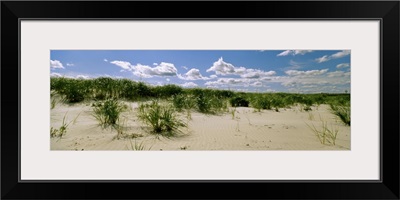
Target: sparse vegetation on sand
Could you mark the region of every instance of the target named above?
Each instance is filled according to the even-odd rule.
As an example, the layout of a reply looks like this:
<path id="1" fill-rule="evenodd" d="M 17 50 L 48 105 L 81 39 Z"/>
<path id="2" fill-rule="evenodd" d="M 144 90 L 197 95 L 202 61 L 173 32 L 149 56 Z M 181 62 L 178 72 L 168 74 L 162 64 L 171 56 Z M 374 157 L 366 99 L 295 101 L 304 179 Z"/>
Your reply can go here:
<path id="1" fill-rule="evenodd" d="M 336 145 L 336 139 L 339 131 L 336 126 L 335 128 L 332 124 L 330 129 L 328 126 L 328 123 L 322 119 L 321 120 L 321 125 L 320 129 L 316 127 L 315 126 L 312 122 L 311 125 L 310 125 L 306 123 L 306 124 L 313 132 L 317 137 L 321 144 L 328 144 Z"/>
<path id="2" fill-rule="evenodd" d="M 57 129 L 53 127 L 50 128 L 50 137 L 59 137 L 60 139 L 67 133 L 67 129 L 70 124 L 75 122 L 79 116 L 79 114 L 71 121 L 67 123 L 66 121 L 67 119 L 67 113 L 65 113 L 65 114 L 62 121 L 62 125 Z"/>
<path id="3" fill-rule="evenodd" d="M 51 109 L 61 103 L 73 104 L 85 101 L 92 105 L 93 115 L 102 127 L 111 126 L 117 130 L 117 138 L 134 138 L 138 135 L 127 135 L 125 127 L 120 121 L 120 115 L 128 108 L 122 101 L 134 101 L 139 102 L 139 108 L 135 110 L 139 120 L 151 128 L 152 133 L 165 136 L 174 136 L 181 132 L 179 128 L 186 127 L 192 117 L 191 113 L 196 112 L 208 115 L 217 115 L 225 113 L 232 115 L 232 119 L 237 118 L 235 109 L 239 107 L 252 107 L 255 111 L 270 110 L 280 111 L 295 106 L 303 111 L 310 111 L 322 104 L 330 105 L 331 112 L 346 125 L 350 126 L 350 94 L 328 94 L 324 93 L 316 94 L 272 93 L 235 92 L 227 90 L 196 88 L 183 88 L 177 85 L 152 86 L 142 82 L 138 82 L 127 79 L 115 79 L 104 77 L 93 79 L 53 78 L 51 80 L 51 98 L 50 105 Z M 322 143 L 330 143 L 335 144 L 337 130 L 322 122 L 321 129 L 312 124 L 308 125 Z M 50 137 L 63 137 L 66 133 L 69 125 L 64 116 L 63 125 L 59 128 L 51 127 Z M 308 118 L 314 121 L 314 114 L 309 112 Z M 180 116 L 186 116 L 188 121 L 184 123 Z M 135 115 L 129 115 L 127 119 L 132 119 Z M 239 131 L 239 123 L 235 129 Z"/>

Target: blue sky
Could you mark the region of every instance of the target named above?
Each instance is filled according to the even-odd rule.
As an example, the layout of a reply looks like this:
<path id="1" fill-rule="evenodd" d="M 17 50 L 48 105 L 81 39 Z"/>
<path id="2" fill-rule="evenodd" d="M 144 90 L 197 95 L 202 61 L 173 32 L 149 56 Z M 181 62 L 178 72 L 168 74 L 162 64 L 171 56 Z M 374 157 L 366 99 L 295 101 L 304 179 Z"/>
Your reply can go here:
<path id="1" fill-rule="evenodd" d="M 137 81 L 142 81 L 152 85 L 176 84 L 185 87 L 218 88 L 238 91 L 261 92 L 281 92 L 314 93 L 326 92 L 331 93 L 344 93 L 347 89 L 350 93 L 350 50 L 345 50 L 50 50 L 50 76 L 56 77 L 60 76 L 85 79 L 101 77 L 126 78 Z"/>

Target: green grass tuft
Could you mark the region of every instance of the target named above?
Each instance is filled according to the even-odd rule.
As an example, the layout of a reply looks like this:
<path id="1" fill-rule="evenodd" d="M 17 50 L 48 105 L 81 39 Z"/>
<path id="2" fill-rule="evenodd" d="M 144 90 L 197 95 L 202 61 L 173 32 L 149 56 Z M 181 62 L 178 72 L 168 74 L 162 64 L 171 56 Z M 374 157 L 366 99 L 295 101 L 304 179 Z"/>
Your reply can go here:
<path id="1" fill-rule="evenodd" d="M 119 120 L 119 117 L 121 113 L 127 109 L 127 106 L 116 99 L 109 99 L 101 102 L 97 102 L 93 103 L 92 108 L 93 106 L 93 116 L 98 120 L 100 125 L 104 127 L 109 126 L 115 126 Z"/>
<path id="2" fill-rule="evenodd" d="M 166 105 L 162 105 L 157 101 L 153 101 L 149 104 L 140 104 L 138 111 L 138 118 L 146 124 L 152 128 L 152 133 L 159 134 L 165 136 L 174 136 L 181 131 L 178 130 L 180 127 L 184 127 L 188 126 L 179 119 L 173 107 Z"/>
<path id="3" fill-rule="evenodd" d="M 140 142 L 142 143 L 137 143 L 136 139 L 134 145 L 130 139 L 130 142 L 131 150 L 136 151 L 151 150 L 151 148 L 150 146 L 147 150 L 146 147 L 144 144 L 144 141 Z"/>

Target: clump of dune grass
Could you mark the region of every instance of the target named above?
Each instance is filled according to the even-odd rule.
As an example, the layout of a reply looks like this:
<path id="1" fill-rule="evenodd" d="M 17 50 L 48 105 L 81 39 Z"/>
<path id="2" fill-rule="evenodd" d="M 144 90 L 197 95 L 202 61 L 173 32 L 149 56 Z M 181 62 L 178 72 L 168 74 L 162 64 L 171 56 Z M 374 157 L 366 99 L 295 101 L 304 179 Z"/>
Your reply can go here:
<path id="1" fill-rule="evenodd" d="M 178 117 L 173 107 L 169 105 L 162 105 L 157 101 L 153 101 L 148 104 L 144 103 L 139 105 L 138 112 L 138 118 L 146 124 L 152 128 L 152 133 L 159 134 L 165 136 L 174 136 L 181 131 L 179 131 L 179 127 L 186 127 L 187 125 L 180 119 Z"/>
<path id="2" fill-rule="evenodd" d="M 136 139 L 134 145 L 131 140 L 130 141 L 129 139 L 131 148 L 130 150 L 136 151 L 151 150 L 151 147 L 147 148 L 146 147 L 144 144 L 144 141 L 140 142 L 142 143 L 137 143 Z"/>
<path id="3" fill-rule="evenodd" d="M 180 95 L 174 95 L 172 99 L 173 104 L 177 111 L 179 111 L 179 112 L 183 110 L 186 106 L 186 96 L 182 94 L 178 94 Z"/>
<path id="4" fill-rule="evenodd" d="M 256 109 L 256 110 L 260 112 L 262 108 L 263 109 L 267 109 L 270 110 L 272 108 L 272 104 L 270 99 L 264 96 L 260 96 L 262 95 L 254 97 L 251 101 L 251 106 Z"/>
<path id="5" fill-rule="evenodd" d="M 335 145 L 336 145 L 336 141 L 339 130 L 335 127 L 331 126 L 331 128 L 329 128 L 327 122 L 321 119 L 321 127 L 320 129 L 316 128 L 314 124 L 309 125 L 309 124 L 306 123 L 306 124 L 313 132 L 317 137 L 321 144 L 325 144 L 329 143 Z"/>
<path id="6" fill-rule="evenodd" d="M 212 96 L 210 99 L 211 104 L 212 112 L 217 113 L 227 112 L 229 111 L 228 106 L 228 104 L 226 100 L 225 99 L 221 99 L 216 96 Z"/>
<path id="7" fill-rule="evenodd" d="M 195 108 L 196 106 L 195 96 L 191 95 L 177 94 L 179 95 L 174 95 L 172 98 L 172 102 L 175 108 L 178 112 L 186 111 L 186 116 L 188 120 L 191 120 L 191 110 Z"/>
<path id="8" fill-rule="evenodd" d="M 93 106 L 93 115 L 98 121 L 101 126 L 105 127 L 112 125 L 110 126 L 115 126 L 119 120 L 120 114 L 127 109 L 127 106 L 121 102 L 116 99 L 112 98 L 104 101 L 98 102 L 93 103 L 92 108 Z"/>
<path id="9" fill-rule="evenodd" d="M 228 107 L 227 105 L 227 101 L 225 99 L 217 98 L 219 97 L 215 95 L 211 93 L 211 94 L 199 92 L 195 98 L 196 106 L 197 111 L 198 111 L 205 114 L 215 114 L 227 111 Z"/>
<path id="10" fill-rule="evenodd" d="M 173 104 L 176 110 L 180 112 L 185 109 L 191 109 L 195 108 L 196 104 L 195 100 L 193 99 L 196 98 L 192 95 L 177 94 L 179 95 L 174 95 L 172 99 Z"/>
<path id="11" fill-rule="evenodd" d="M 344 124 L 350 126 L 351 119 L 350 115 L 351 111 L 350 106 L 349 104 L 342 105 L 338 105 L 330 104 L 331 112 L 337 116 Z"/>
<path id="12" fill-rule="evenodd" d="M 212 106 L 210 100 L 210 98 L 209 98 L 202 93 L 201 93 L 197 96 L 196 100 L 197 106 L 198 111 L 202 113 L 211 113 L 211 110 Z"/>

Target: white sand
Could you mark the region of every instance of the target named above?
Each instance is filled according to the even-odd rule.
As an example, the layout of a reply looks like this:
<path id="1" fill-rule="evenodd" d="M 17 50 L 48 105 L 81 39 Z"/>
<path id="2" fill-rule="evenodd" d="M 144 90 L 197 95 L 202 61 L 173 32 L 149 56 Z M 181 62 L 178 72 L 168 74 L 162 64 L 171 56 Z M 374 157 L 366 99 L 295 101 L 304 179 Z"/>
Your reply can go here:
<path id="1" fill-rule="evenodd" d="M 146 150 L 226 150 L 350 150 L 350 127 L 343 124 L 335 115 L 331 114 L 327 105 L 321 105 L 317 108 L 312 106 L 312 111 L 308 112 L 303 111 L 298 107 L 287 109 L 280 109 L 280 113 L 272 110 L 264 110 L 255 113 L 253 108 L 237 108 L 234 120 L 231 113 L 226 113 L 219 115 L 205 115 L 200 113 L 192 112 L 192 118 L 189 122 L 189 126 L 180 130 L 185 134 L 169 138 L 159 137 L 149 132 L 149 127 L 137 120 L 135 108 L 138 103 L 128 103 L 131 109 L 122 114 L 122 119 L 126 119 L 126 134 L 140 134 L 144 136 L 133 139 L 116 139 L 117 131 L 111 128 L 104 129 L 99 126 L 97 120 L 93 117 L 89 103 L 71 106 L 58 103 L 55 108 L 51 110 L 51 127 L 60 128 L 64 116 L 67 112 L 67 122 L 71 121 L 77 116 L 76 121 L 68 126 L 67 133 L 61 138 L 50 138 L 51 150 L 130 150 L 136 144 L 143 144 Z M 313 125 L 321 130 L 321 119 L 328 123 L 329 128 L 333 127 L 339 129 L 336 145 L 326 144 L 321 144 L 314 132 L 306 124 Z M 183 112 L 181 116 L 184 121 L 188 121 Z M 314 115 L 314 120 L 309 116 Z"/>

